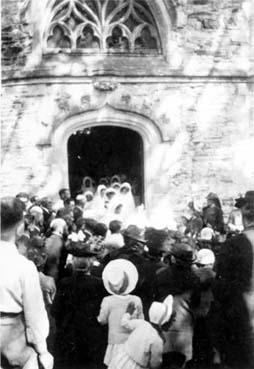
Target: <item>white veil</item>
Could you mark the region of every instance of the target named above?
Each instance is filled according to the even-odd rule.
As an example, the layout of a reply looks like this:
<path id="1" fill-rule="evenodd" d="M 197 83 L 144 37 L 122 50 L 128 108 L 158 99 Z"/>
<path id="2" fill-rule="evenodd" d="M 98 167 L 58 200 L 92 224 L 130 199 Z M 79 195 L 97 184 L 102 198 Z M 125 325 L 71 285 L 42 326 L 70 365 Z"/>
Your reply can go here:
<path id="1" fill-rule="evenodd" d="M 125 221 L 128 217 L 129 219 L 135 212 L 136 208 L 133 194 L 132 193 L 131 185 L 127 182 L 125 182 L 121 185 L 120 189 L 119 200 L 118 202 L 123 205 L 122 213 Z"/>
<path id="2" fill-rule="evenodd" d="M 107 187 L 103 184 L 102 184 L 98 186 L 93 200 L 93 208 L 94 212 L 96 215 L 96 220 L 100 220 L 103 216 L 105 213 L 105 192 L 107 189 Z"/>

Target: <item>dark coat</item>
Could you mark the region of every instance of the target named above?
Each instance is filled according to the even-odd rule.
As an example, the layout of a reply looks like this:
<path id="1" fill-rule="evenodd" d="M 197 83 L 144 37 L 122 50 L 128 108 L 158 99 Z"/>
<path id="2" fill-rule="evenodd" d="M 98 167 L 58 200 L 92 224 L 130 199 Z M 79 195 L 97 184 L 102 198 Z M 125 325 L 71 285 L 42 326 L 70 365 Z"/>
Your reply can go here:
<path id="1" fill-rule="evenodd" d="M 249 312 L 244 297 L 244 293 L 249 292 L 251 288 L 253 268 L 253 261 L 254 259 L 252 246 L 250 242 L 244 234 L 239 235 L 231 238 L 222 246 L 217 262 L 217 275 L 214 293 L 217 310 L 216 321 L 217 325 L 214 326 L 214 330 L 221 333 L 216 338 L 220 346 L 221 350 L 225 351 L 227 359 L 227 363 L 231 366 L 239 368 L 250 368 L 254 367 L 253 349 L 254 341 L 251 329 Z"/>
<path id="2" fill-rule="evenodd" d="M 97 316 L 98 316 L 102 299 L 105 297 L 106 293 L 101 279 L 85 274 L 82 272 L 76 272 L 70 277 L 65 278 L 60 281 L 55 299 L 52 308 L 52 314 L 55 318 L 57 327 L 56 348 L 60 357 L 64 357 L 66 362 L 74 362 L 84 364 L 91 361 L 97 363 L 101 363 L 105 352 L 107 341 L 106 329 L 97 322 Z"/>

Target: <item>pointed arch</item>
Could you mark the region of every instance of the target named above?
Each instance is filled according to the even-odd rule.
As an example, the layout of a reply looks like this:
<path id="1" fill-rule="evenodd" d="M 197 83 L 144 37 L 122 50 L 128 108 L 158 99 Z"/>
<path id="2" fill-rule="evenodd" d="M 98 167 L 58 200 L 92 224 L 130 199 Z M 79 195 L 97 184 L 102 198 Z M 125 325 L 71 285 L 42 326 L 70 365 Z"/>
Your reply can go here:
<path id="1" fill-rule="evenodd" d="M 149 48 L 156 54 L 167 54 L 167 40 L 170 36 L 175 20 L 175 6 L 171 0 L 167 1 L 163 0 L 122 0 L 121 2 L 115 0 L 100 2 L 103 0 L 97 0 L 92 2 L 87 0 L 46 0 L 42 1 L 32 0 L 27 0 L 24 4 L 20 11 L 21 17 L 26 17 L 28 21 L 32 25 L 34 37 L 34 45 L 37 49 L 40 43 L 42 54 L 47 48 L 47 39 L 52 29 L 52 24 L 62 23 L 68 28 L 73 40 L 72 45 L 77 45 L 74 41 L 78 36 L 78 29 L 80 30 L 82 24 L 90 23 L 96 37 L 100 39 L 100 45 L 99 50 L 108 52 L 106 40 L 111 34 L 112 30 L 111 23 L 119 24 L 129 30 L 130 38 L 129 43 L 135 44 L 134 36 L 136 27 L 143 25 L 147 25 L 156 43 L 152 42 Z M 112 1 L 116 1 L 117 6 L 107 12 L 106 8 Z M 68 24 L 68 20 L 75 24 L 71 26 Z M 131 49 L 134 53 L 134 47 L 129 47 L 128 53 Z M 73 51 L 76 46 L 72 46 Z M 88 4 L 94 4 L 92 7 Z"/>
<path id="2" fill-rule="evenodd" d="M 113 0 L 109 1 L 97 0 L 97 2 L 92 2 L 88 0 L 52 0 L 50 3 L 50 14 L 48 14 L 48 20 L 43 31 L 43 48 L 44 52 L 57 52 L 66 48 L 61 47 L 62 40 L 57 38 L 55 39 L 52 47 L 49 46 L 48 39 L 53 35 L 49 32 L 52 28 L 52 25 L 64 26 L 68 31 L 72 40 L 71 51 L 81 51 L 78 46 L 77 39 L 80 35 L 79 30 L 83 24 L 89 23 L 99 39 L 98 47 L 96 48 L 96 52 L 112 52 L 141 53 L 153 51 L 154 53 L 161 54 L 162 49 L 160 36 L 156 20 L 154 17 L 147 0 Z M 148 27 L 150 33 L 138 35 L 141 40 L 141 48 L 135 48 L 135 40 L 136 28 L 143 28 Z M 89 40 L 85 32 L 83 35 L 84 40 L 83 45 L 87 44 L 87 47 L 82 47 L 82 52 L 89 52 L 93 45 L 93 35 L 89 35 Z M 125 30 L 124 35 L 127 40 L 129 47 L 127 48 L 122 47 L 122 38 L 120 34 L 117 38 L 112 32 L 118 26 L 120 29 Z M 111 43 L 105 42 L 110 36 L 112 38 Z"/>

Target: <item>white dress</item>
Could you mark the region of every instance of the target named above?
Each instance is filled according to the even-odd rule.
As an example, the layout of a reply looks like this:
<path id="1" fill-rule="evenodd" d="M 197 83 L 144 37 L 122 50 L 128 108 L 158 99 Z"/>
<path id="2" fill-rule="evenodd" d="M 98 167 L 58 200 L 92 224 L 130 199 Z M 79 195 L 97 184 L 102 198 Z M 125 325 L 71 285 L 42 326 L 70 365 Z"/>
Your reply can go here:
<path id="1" fill-rule="evenodd" d="M 114 358 L 111 363 L 109 367 L 109 369 L 144 369 L 146 368 L 141 366 L 132 359 L 131 358 L 127 353 L 126 354 L 123 347 L 117 351 L 119 352 L 114 356 L 112 357 Z"/>
<path id="2" fill-rule="evenodd" d="M 113 357 L 109 366 L 109 369 L 145 369 L 159 367 L 162 361 L 163 344 L 163 340 L 149 322 L 142 320 L 133 319 L 129 314 L 124 314 L 122 321 L 122 325 L 126 327 L 131 332 L 125 344 L 120 347 L 117 354 Z"/>

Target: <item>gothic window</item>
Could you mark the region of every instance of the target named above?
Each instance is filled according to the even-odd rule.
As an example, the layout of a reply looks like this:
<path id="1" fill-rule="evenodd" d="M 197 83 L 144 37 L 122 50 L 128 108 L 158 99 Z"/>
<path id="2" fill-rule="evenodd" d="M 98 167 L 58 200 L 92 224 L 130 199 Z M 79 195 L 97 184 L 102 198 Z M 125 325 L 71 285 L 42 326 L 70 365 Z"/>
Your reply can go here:
<path id="1" fill-rule="evenodd" d="M 134 53 L 139 54 L 154 53 L 158 54 L 161 53 L 160 40 L 159 35 L 154 18 L 147 4 L 147 0 L 54 0 L 49 25 L 45 33 L 45 52 L 57 52 L 59 51 L 85 53 L 89 52 L 124 53 Z"/>

